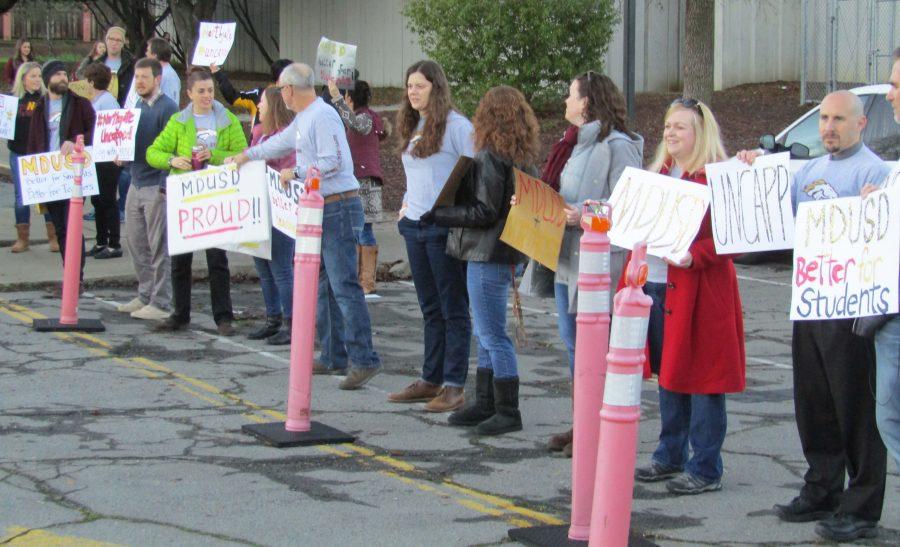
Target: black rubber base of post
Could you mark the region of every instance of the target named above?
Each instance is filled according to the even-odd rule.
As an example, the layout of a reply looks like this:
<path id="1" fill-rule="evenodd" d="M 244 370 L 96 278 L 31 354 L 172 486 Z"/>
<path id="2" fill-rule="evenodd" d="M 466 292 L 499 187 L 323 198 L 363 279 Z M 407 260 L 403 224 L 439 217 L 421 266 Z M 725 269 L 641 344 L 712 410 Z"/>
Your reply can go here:
<path id="1" fill-rule="evenodd" d="M 310 430 L 306 432 L 293 432 L 285 430 L 285 422 L 275 422 L 260 424 L 250 424 L 242 426 L 242 431 L 259 439 L 268 444 L 279 448 L 325 444 L 351 443 L 355 441 L 355 437 L 332 427 L 313 421 Z"/>
<path id="2" fill-rule="evenodd" d="M 510 529 L 508 535 L 510 539 L 528 545 L 541 547 L 572 546 L 588 546 L 588 541 L 576 541 L 568 539 L 569 524 L 564 525 L 549 525 Z M 655 547 L 657 545 L 630 531 L 628 543 L 629 547 Z"/>
<path id="3" fill-rule="evenodd" d="M 79 318 L 76 324 L 64 324 L 60 323 L 59 319 L 33 319 L 33 329 L 38 332 L 104 332 L 106 329 L 100 319 L 85 319 Z"/>

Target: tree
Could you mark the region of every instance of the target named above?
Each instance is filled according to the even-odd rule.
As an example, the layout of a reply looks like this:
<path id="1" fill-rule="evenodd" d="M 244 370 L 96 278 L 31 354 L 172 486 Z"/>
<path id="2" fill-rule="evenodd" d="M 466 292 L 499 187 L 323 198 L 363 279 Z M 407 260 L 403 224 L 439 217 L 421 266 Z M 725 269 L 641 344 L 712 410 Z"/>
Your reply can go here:
<path id="1" fill-rule="evenodd" d="M 686 0 L 685 31 L 685 38 L 683 63 L 683 97 L 700 100 L 709 105 L 712 97 L 714 82 L 713 78 L 714 62 L 714 0 Z"/>
<path id="2" fill-rule="evenodd" d="M 129 43 L 127 49 L 137 56 L 142 56 L 147 41 L 157 35 L 157 29 L 162 22 L 169 14 L 168 2 L 164 0 L 89 0 L 84 2 L 101 28 L 105 29 L 111 26 L 118 25 L 125 27 Z"/>
<path id="3" fill-rule="evenodd" d="M 428 56 L 442 65 L 453 88 L 455 101 L 466 111 L 470 113 L 488 88 L 503 84 L 517 87 L 536 108 L 545 107 L 552 103 L 557 103 L 564 97 L 571 79 L 579 73 L 589 69 L 602 70 L 602 58 L 608 47 L 618 16 L 614 0 L 569 0 L 562 2 L 548 2 L 541 0 L 496 0 L 492 2 L 464 0 L 409 0 L 403 11 L 411 30 L 418 34 L 421 46 Z"/>
<path id="4" fill-rule="evenodd" d="M 249 11 L 248 0 L 229 0 L 229 5 L 236 18 L 238 25 L 243 29 L 256 45 L 259 51 L 270 65 L 274 62 L 275 58 L 269 54 L 269 50 L 264 44 L 265 37 L 259 36 Z M 268 36 L 274 45 L 275 54 L 277 57 L 279 50 L 279 44 L 277 38 L 273 36 Z"/>
<path id="5" fill-rule="evenodd" d="M 0 14 L 4 14 L 15 6 L 18 0 L 0 0 Z"/>
<path id="6" fill-rule="evenodd" d="M 190 56 L 194 50 L 200 21 L 211 21 L 217 4 L 217 0 L 169 0 L 169 4 L 172 14 L 176 33 L 176 37 L 183 55 L 186 68 L 190 61 Z"/>

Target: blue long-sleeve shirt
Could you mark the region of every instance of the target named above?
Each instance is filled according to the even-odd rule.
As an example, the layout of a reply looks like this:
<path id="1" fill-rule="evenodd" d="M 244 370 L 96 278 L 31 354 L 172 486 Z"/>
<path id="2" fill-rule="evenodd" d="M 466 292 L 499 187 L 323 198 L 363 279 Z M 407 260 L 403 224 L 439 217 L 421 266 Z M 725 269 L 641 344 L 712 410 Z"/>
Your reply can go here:
<path id="1" fill-rule="evenodd" d="M 305 173 L 309 167 L 316 167 L 320 174 L 320 191 L 323 196 L 359 189 L 359 184 L 354 175 L 352 159 L 343 124 L 337 112 L 318 97 L 313 102 L 297 115 L 292 123 L 282 131 L 260 144 L 246 150 L 245 155 L 252 160 L 264 160 L 282 157 L 294 150 L 296 155 L 296 173 Z"/>

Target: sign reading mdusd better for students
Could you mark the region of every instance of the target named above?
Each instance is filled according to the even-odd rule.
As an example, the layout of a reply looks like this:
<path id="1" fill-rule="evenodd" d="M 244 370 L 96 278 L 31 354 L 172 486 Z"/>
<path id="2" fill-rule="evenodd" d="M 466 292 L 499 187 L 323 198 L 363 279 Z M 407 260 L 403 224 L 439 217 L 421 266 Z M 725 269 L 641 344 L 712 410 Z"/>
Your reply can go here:
<path id="1" fill-rule="evenodd" d="M 23 205 L 29 205 L 71 199 L 74 179 L 74 172 L 70 156 L 64 157 L 57 151 L 24 156 L 19 156 L 18 161 L 20 186 L 22 191 L 22 201 Z M 98 182 L 93 157 L 92 148 L 88 146 L 84 148 L 85 162 L 82 178 L 82 196 L 98 195 L 99 191 Z"/>
<path id="2" fill-rule="evenodd" d="M 792 248 L 794 222 L 791 198 L 791 181 L 789 153 L 759 156 L 751 166 L 737 159 L 706 165 L 707 180 L 711 193 L 710 205 L 713 237 L 717 253 L 722 254 L 744 253 L 786 249 Z"/>
<path id="3" fill-rule="evenodd" d="M 898 270 L 900 266 L 900 185 L 874 192 L 865 199 L 853 197 L 799 203 L 795 227 L 795 240 L 790 319 L 798 320 L 841 319 L 894 313 L 898 311 Z"/>
<path id="4" fill-rule="evenodd" d="M 710 201 L 710 190 L 703 185 L 627 166 L 619 179 L 609 199 L 612 209 L 612 225 L 609 235 L 612 244 L 625 249 L 632 249 L 636 243 L 643 241 L 647 243 L 648 253 L 654 256 L 676 260 L 683 258 L 698 232 Z"/>
<path id="5" fill-rule="evenodd" d="M 270 237 L 270 224 L 265 182 L 265 162 L 253 161 L 238 167 L 234 164 L 210 167 L 205 169 L 166 177 L 168 245 L 170 255 L 234 244 L 267 241 Z"/>

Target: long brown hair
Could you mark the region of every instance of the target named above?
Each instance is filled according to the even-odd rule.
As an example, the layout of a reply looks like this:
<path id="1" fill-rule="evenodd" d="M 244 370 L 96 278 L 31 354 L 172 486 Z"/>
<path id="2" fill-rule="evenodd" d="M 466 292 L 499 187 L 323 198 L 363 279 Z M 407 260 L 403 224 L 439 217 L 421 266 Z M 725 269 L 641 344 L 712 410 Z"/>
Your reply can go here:
<path id="1" fill-rule="evenodd" d="M 476 150 L 487 149 L 517 165 L 526 166 L 534 165 L 538 159 L 539 141 L 539 124 L 532 109 L 521 92 L 511 86 L 499 86 L 490 89 L 480 101 L 473 119 L 475 134 L 475 146 Z"/>
<path id="2" fill-rule="evenodd" d="M 579 94 L 587 99 L 587 104 L 584 111 L 585 123 L 589 123 L 599 119 L 601 123 L 601 130 L 597 140 L 601 141 L 607 137 L 613 129 L 617 130 L 633 138 L 637 136 L 628 128 L 627 117 L 627 109 L 624 97 L 615 84 L 608 76 L 591 70 L 576 77 Z"/>
<path id="3" fill-rule="evenodd" d="M 411 75 L 418 72 L 424 76 L 432 85 L 426 110 L 426 117 L 422 133 L 422 138 L 416 143 L 411 152 L 412 157 L 423 158 L 433 155 L 440 150 L 446 128 L 446 123 L 450 110 L 454 108 L 450 94 L 449 85 L 443 70 L 439 64 L 433 61 L 425 60 L 414 64 L 406 71 L 405 84 Z M 420 113 L 412 107 L 407 94 L 405 94 L 403 103 L 397 115 L 397 125 L 400 131 L 401 153 L 405 151 L 409 145 L 420 119 Z"/>
<path id="4" fill-rule="evenodd" d="M 288 126 L 293 120 L 295 114 L 289 110 L 285 104 L 280 91 L 277 87 L 271 86 L 264 91 L 264 94 L 268 108 L 265 116 L 260 116 L 260 122 L 262 125 L 263 133 L 269 135 L 277 132 Z"/>
<path id="5" fill-rule="evenodd" d="M 26 62 L 34 61 L 34 47 L 29 38 L 21 38 L 17 40 L 15 45 L 14 64 Z M 21 49 L 25 43 L 29 43 L 32 47 L 31 46 L 31 50 L 26 58 L 23 59 Z"/>

